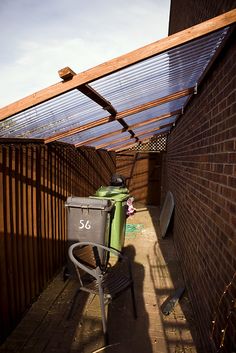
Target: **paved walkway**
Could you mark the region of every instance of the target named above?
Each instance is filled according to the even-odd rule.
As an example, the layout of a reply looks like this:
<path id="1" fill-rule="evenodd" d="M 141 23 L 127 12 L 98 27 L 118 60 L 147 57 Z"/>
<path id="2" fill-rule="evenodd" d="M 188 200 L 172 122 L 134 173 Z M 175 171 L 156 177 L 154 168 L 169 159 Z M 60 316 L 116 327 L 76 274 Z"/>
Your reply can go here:
<path id="1" fill-rule="evenodd" d="M 168 236 L 164 239 L 159 238 L 157 229 L 158 213 L 158 208 L 154 207 L 145 208 L 139 207 L 135 215 L 127 219 L 130 226 L 126 235 L 125 248 L 126 253 L 133 257 L 133 268 L 138 315 L 138 320 L 134 319 L 132 314 L 131 299 L 129 291 L 124 292 L 121 296 L 111 303 L 108 310 L 108 319 L 110 342 L 109 346 L 104 347 L 98 298 L 81 292 L 77 295 L 77 282 L 72 280 L 63 282 L 61 276 L 57 276 L 32 306 L 30 310 L 15 330 L 0 348 L 0 353 L 96 353 L 100 352 L 115 353 L 197 353 L 191 336 L 195 336 L 195 327 L 190 304 L 185 292 L 180 301 L 169 315 L 164 315 L 162 311 L 165 301 L 179 288 L 184 287 L 183 279 L 173 244 L 172 237 Z"/>

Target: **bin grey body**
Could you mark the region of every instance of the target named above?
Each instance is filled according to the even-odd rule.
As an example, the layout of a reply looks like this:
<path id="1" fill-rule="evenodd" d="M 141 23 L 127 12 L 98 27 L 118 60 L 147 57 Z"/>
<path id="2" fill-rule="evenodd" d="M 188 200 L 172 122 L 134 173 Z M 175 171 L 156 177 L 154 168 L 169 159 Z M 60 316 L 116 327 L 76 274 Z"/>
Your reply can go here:
<path id="1" fill-rule="evenodd" d="M 113 205 L 110 200 L 106 200 L 94 199 L 87 197 L 68 197 L 65 205 L 67 209 L 67 222 L 68 247 L 74 243 L 84 241 L 89 241 L 100 244 L 104 245 L 109 246 L 110 238 L 110 221 Z M 68 268 L 70 273 L 75 273 L 72 269 L 74 267 L 69 264 Z"/>

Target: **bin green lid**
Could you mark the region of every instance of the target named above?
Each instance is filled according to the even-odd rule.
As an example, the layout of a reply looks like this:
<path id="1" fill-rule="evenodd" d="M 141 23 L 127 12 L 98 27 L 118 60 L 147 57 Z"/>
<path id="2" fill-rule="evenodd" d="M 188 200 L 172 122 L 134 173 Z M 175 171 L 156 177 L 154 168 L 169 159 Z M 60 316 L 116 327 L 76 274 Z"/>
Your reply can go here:
<path id="1" fill-rule="evenodd" d="M 129 197 L 130 196 L 126 193 L 127 194 L 122 194 L 112 195 L 110 198 L 115 201 L 124 201 L 128 199 Z"/>
<path id="2" fill-rule="evenodd" d="M 95 196 L 102 197 L 112 197 L 116 195 L 122 194 L 126 194 L 126 197 L 129 192 L 129 190 L 127 188 L 115 186 L 102 186 L 96 191 Z"/>
<path id="3" fill-rule="evenodd" d="M 119 202 L 120 200 L 120 202 L 128 200 L 129 196 L 128 194 L 115 194 L 117 195 L 113 194 L 115 195 L 105 196 L 90 196 L 91 199 L 97 199 L 110 200 L 114 202 Z"/>

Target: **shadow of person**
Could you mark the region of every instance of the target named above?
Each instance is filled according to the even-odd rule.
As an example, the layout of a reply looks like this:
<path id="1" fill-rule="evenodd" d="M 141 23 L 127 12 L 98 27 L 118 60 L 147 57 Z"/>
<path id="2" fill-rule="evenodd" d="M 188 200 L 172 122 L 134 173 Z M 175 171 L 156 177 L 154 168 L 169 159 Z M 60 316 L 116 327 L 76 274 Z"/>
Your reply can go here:
<path id="1" fill-rule="evenodd" d="M 111 352 L 114 353 L 123 353 L 127 352 L 144 353 L 153 353 L 151 342 L 148 331 L 149 327 L 149 319 L 145 308 L 145 304 L 143 294 L 143 285 L 145 272 L 144 267 L 141 263 L 135 262 L 136 251 L 134 245 L 128 245 L 123 249 L 123 253 L 128 256 L 131 262 L 134 282 L 134 287 L 137 310 L 137 319 L 134 318 L 134 314 L 132 308 L 132 300 L 131 291 L 129 290 L 124 291 L 120 296 L 110 303 L 108 311 L 108 319 L 109 347 L 104 351 L 107 353 Z"/>

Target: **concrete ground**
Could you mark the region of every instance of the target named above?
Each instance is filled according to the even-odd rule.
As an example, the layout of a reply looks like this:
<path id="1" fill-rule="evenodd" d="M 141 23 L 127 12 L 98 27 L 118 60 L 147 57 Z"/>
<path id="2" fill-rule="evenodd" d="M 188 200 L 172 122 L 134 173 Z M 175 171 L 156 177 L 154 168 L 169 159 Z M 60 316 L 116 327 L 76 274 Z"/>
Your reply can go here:
<path id="1" fill-rule="evenodd" d="M 62 281 L 62 276 L 58 275 L 36 301 L 18 326 L 0 348 L 0 353 L 96 353 L 100 352 L 111 353 L 197 353 L 192 337 L 196 337 L 196 327 L 186 291 L 170 315 L 164 315 L 162 311 L 169 299 L 176 289 L 184 287 L 183 278 L 171 235 L 161 240 L 158 234 L 158 220 L 159 210 L 156 206 L 147 208 L 140 206 L 134 216 L 128 218 L 129 227 L 126 235 L 124 252 L 133 257 L 133 270 L 138 316 L 135 321 L 132 311 L 132 305 L 130 292 L 126 291 L 110 304 L 108 309 L 109 345 L 105 347 L 102 331 L 99 302 L 97 297 L 77 291 L 77 282 L 73 280 Z"/>

